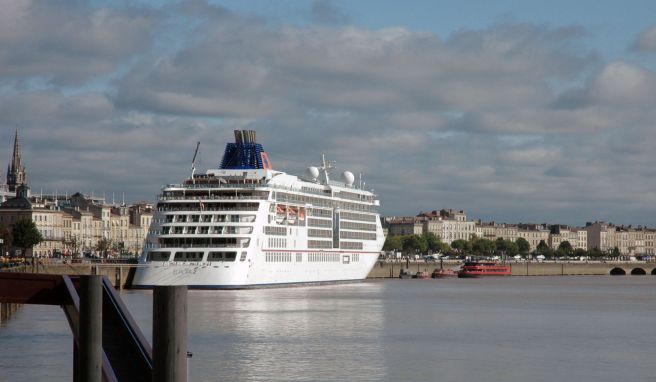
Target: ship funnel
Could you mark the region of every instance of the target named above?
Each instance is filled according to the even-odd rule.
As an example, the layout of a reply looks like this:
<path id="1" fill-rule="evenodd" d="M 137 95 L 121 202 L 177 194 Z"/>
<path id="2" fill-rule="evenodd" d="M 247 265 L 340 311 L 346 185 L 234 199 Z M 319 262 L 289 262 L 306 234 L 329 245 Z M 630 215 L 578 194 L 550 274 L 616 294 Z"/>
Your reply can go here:
<path id="1" fill-rule="evenodd" d="M 256 142 L 256 132 L 252 130 L 234 130 L 235 143 L 228 143 L 225 150 L 223 159 L 220 165 L 220 169 L 272 169 L 267 155 L 263 150 L 262 146 Z"/>

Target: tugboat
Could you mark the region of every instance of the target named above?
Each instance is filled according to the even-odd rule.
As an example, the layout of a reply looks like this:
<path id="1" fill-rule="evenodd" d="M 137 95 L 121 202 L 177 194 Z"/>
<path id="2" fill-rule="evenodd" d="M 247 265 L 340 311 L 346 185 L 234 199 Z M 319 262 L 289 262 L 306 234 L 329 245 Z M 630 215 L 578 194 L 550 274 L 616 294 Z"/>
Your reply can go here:
<path id="1" fill-rule="evenodd" d="M 440 268 L 436 268 L 431 275 L 432 278 L 435 279 L 450 277 L 454 277 L 458 275 L 458 272 L 452 269 L 445 269 L 443 266 L 443 259 L 440 258 Z"/>
<path id="2" fill-rule="evenodd" d="M 473 278 L 487 276 L 511 276 L 511 267 L 509 266 L 499 264 L 495 262 L 487 262 L 467 261 L 458 272 L 458 278 Z"/>
<path id="3" fill-rule="evenodd" d="M 431 277 L 435 279 L 458 276 L 458 272 L 454 270 L 450 269 L 438 268 L 433 271 Z"/>

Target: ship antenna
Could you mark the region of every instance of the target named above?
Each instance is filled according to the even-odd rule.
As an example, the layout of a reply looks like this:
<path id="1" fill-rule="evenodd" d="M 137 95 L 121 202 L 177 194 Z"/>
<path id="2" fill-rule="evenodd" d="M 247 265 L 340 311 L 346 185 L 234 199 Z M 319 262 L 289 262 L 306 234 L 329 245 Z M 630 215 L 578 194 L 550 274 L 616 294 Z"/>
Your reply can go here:
<path id="1" fill-rule="evenodd" d="M 195 184 L 194 175 L 196 169 L 195 164 L 196 158 L 198 153 L 200 142 L 198 141 L 192 161 L 191 168 L 191 172 L 192 184 Z"/>
<path id="2" fill-rule="evenodd" d="M 322 162 L 321 169 L 322 169 L 324 173 L 325 183 L 327 186 L 329 183 L 329 176 L 328 174 L 330 169 L 334 168 L 333 163 L 334 162 L 327 162 L 325 157 L 325 153 L 322 153 Z"/>

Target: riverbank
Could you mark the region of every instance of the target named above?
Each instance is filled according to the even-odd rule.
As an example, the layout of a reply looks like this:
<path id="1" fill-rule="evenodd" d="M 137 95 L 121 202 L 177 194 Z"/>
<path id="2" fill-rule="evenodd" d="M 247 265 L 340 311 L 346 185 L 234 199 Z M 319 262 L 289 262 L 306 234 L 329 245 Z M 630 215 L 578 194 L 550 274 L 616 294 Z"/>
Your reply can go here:
<path id="1" fill-rule="evenodd" d="M 656 263 L 638 262 L 519 262 L 507 264 L 511 267 L 513 276 L 565 276 L 588 275 L 656 275 Z M 440 263 L 420 261 L 407 263 L 403 261 L 396 262 L 378 261 L 367 278 L 394 278 L 398 277 L 401 269 L 408 267 L 413 274 L 420 271 L 430 273 L 435 269 L 440 267 Z M 462 265 L 462 261 L 446 261 L 442 264 L 444 268 L 458 269 Z"/>

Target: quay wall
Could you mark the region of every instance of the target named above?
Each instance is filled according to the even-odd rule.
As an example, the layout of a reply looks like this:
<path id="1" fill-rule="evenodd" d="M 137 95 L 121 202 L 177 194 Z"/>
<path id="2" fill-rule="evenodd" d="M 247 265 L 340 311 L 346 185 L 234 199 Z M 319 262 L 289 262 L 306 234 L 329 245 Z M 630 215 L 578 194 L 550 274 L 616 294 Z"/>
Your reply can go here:
<path id="1" fill-rule="evenodd" d="M 632 272 L 640 274 L 640 269 L 647 275 L 656 275 L 656 263 L 636 262 L 545 262 L 525 262 L 523 263 L 508 263 L 511 267 L 513 276 L 549 276 L 592 275 L 610 275 L 612 270 L 616 269 L 620 269 L 627 275 L 631 275 Z M 440 266 L 439 262 L 392 262 L 378 261 L 367 278 L 394 278 L 398 277 L 401 269 L 408 267 L 413 274 L 419 271 L 432 273 L 432 271 Z M 445 261 L 443 264 L 444 268 L 459 269 L 462 263 L 459 261 Z"/>
<path id="2" fill-rule="evenodd" d="M 656 263 L 631 262 L 525 262 L 523 263 L 508 263 L 511 267 L 513 276 L 560 276 L 583 275 L 610 275 L 611 272 L 628 275 L 635 274 L 656 275 Z M 130 288 L 136 265 L 123 264 L 76 263 L 72 264 L 52 263 L 50 264 L 40 264 L 18 267 L 12 271 L 17 271 L 50 274 L 85 275 L 96 274 L 107 276 L 117 289 Z M 367 278 L 371 279 L 382 278 L 398 278 L 401 270 L 408 267 L 413 274 L 420 271 L 431 273 L 440 266 L 439 262 L 429 262 L 419 261 L 411 262 L 401 261 L 397 262 L 383 261 L 377 261 Z M 461 267 L 462 261 L 452 260 L 443 262 L 443 267 L 457 270 Z"/>

